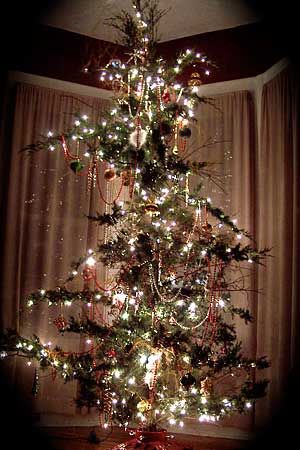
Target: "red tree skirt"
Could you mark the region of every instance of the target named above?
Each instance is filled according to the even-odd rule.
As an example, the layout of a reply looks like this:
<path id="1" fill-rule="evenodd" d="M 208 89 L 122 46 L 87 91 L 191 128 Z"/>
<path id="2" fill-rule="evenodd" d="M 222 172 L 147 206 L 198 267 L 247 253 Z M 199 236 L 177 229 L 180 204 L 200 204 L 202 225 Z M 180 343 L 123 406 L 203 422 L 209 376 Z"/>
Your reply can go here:
<path id="1" fill-rule="evenodd" d="M 193 450 L 192 447 L 188 447 L 182 444 L 176 442 L 167 435 L 165 431 L 160 432 L 137 432 L 136 437 L 126 442 L 117 445 L 111 450 L 174 450 Z"/>

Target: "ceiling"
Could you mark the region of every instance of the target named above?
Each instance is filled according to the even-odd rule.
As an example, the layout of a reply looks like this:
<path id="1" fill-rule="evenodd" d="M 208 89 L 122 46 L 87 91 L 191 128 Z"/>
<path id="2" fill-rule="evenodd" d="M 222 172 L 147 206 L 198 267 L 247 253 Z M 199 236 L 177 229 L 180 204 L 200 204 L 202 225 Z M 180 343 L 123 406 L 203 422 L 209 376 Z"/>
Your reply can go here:
<path id="1" fill-rule="evenodd" d="M 159 41 L 167 41 L 188 36 L 235 27 L 259 21 L 258 13 L 253 10 L 246 1 L 240 0 L 160 0 L 159 5 L 161 9 L 171 9 L 161 20 L 159 30 Z M 133 12 L 131 0 L 60 0 L 49 7 L 40 20 L 43 24 L 99 39 L 114 42 L 118 39 L 115 31 L 108 26 L 102 25 L 105 19 L 111 17 L 121 9 Z"/>

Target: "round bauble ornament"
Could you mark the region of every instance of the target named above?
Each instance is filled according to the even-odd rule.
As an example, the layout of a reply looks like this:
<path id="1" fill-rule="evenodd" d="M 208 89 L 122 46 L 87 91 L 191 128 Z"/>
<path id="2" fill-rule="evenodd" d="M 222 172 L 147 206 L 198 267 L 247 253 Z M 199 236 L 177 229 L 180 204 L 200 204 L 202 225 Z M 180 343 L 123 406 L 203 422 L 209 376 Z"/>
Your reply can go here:
<path id="1" fill-rule="evenodd" d="M 61 315 L 59 315 L 53 322 L 55 326 L 56 326 L 59 331 L 63 331 L 66 327 L 67 326 L 67 322 L 65 318 Z"/>
<path id="2" fill-rule="evenodd" d="M 154 203 L 147 203 L 149 204 L 145 205 L 145 210 L 146 214 L 153 215 L 159 215 L 159 210 L 158 206 Z"/>
<path id="3" fill-rule="evenodd" d="M 213 228 L 211 224 L 209 223 L 207 223 L 203 225 L 202 228 L 202 232 L 207 235 L 210 235 L 211 231 L 212 233 Z"/>
<path id="4" fill-rule="evenodd" d="M 76 173 L 80 172 L 84 167 L 84 165 L 79 161 L 81 160 L 75 160 L 70 163 L 70 167 L 73 172 Z"/>
<path id="5" fill-rule="evenodd" d="M 107 356 L 110 358 L 114 358 L 116 356 L 116 352 L 115 349 L 111 348 L 113 349 L 111 349 L 107 352 Z"/>
<path id="6" fill-rule="evenodd" d="M 114 168 L 110 168 L 106 169 L 104 173 L 104 177 L 106 181 L 113 181 L 116 177 L 117 176 L 116 172 Z"/>
<path id="7" fill-rule="evenodd" d="M 192 87 L 199 86 L 202 84 L 201 78 L 199 73 L 197 72 L 193 72 L 189 81 L 188 80 L 188 85 Z"/>
<path id="8" fill-rule="evenodd" d="M 172 128 L 168 122 L 164 121 L 160 123 L 160 133 L 162 136 L 166 136 L 172 133 Z"/>
<path id="9" fill-rule="evenodd" d="M 191 134 L 191 129 L 187 127 L 183 127 L 183 128 L 179 130 L 179 135 L 182 137 L 186 138 L 190 138 L 192 133 Z"/>
<path id="10" fill-rule="evenodd" d="M 139 412 L 144 413 L 149 410 L 149 409 L 151 406 L 150 402 L 146 400 L 142 400 L 137 404 L 137 408 Z"/>
<path id="11" fill-rule="evenodd" d="M 187 389 L 188 389 L 197 382 L 196 381 L 195 377 L 190 373 L 187 373 L 182 377 L 180 381 L 183 386 Z"/>
<path id="12" fill-rule="evenodd" d="M 165 89 L 162 95 L 162 101 L 165 103 L 167 103 L 171 101 L 171 96 L 170 92 L 166 89 Z"/>

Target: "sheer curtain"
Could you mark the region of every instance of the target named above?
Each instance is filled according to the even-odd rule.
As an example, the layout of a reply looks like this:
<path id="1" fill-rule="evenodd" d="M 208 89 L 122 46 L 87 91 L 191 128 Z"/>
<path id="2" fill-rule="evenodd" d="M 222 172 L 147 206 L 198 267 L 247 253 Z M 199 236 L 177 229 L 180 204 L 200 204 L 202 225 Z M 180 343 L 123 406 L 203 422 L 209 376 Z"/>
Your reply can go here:
<path id="1" fill-rule="evenodd" d="M 256 149 L 255 140 L 255 113 L 252 95 L 247 91 L 241 91 L 212 96 L 210 104 L 201 104 L 197 114 L 197 143 L 194 148 L 201 147 L 197 153 L 197 160 L 208 161 L 212 163 L 211 170 L 214 176 L 213 180 L 204 182 L 205 195 L 211 198 L 213 205 L 221 208 L 235 220 L 240 228 L 245 228 L 253 237 L 254 233 L 254 203 L 255 153 Z M 246 286 L 249 291 L 241 293 L 232 293 L 232 302 L 249 309 L 256 316 L 256 298 L 252 291 L 254 286 L 255 278 L 254 268 L 246 266 L 243 271 Z M 242 342 L 245 354 L 250 357 L 255 357 L 256 347 L 256 324 L 245 325 L 241 320 L 237 319 L 236 326 L 239 338 Z M 238 416 L 222 421 L 223 426 L 231 426 L 249 431 L 252 429 L 253 415 L 244 416 Z M 244 239 L 242 243 L 247 244 L 249 239 Z"/>
<path id="2" fill-rule="evenodd" d="M 31 153 L 20 151 L 27 145 L 37 141 L 50 130 L 57 133 L 74 123 L 74 113 L 86 114 L 96 120 L 100 118 L 103 111 L 109 105 L 107 100 L 92 98 L 20 83 L 16 88 L 15 112 L 14 116 L 9 174 L 9 184 L 7 188 L 6 211 L 4 230 L 4 246 L 2 254 L 1 289 L 1 306 L 2 326 L 16 328 L 26 336 L 38 335 L 44 343 L 51 341 L 53 346 L 59 342 L 58 334 L 53 322 L 59 315 L 77 314 L 76 307 L 49 308 L 44 304 L 28 313 L 24 300 L 29 293 L 41 289 L 53 289 L 66 279 L 70 270 L 71 262 L 86 253 L 87 249 L 94 248 L 101 235 L 101 228 L 88 221 L 84 215 L 103 210 L 103 205 L 98 204 L 98 199 L 86 185 L 86 178 L 73 174 L 60 151 L 42 151 Z M 34 404 L 35 411 L 41 412 L 74 413 L 73 399 L 76 388 L 75 382 L 65 386 L 57 380 L 52 384 L 50 376 L 45 378 L 40 373 L 40 391 Z M 24 395 L 31 395 L 31 387 L 34 371 L 34 363 L 29 367 L 17 360 L 16 381 L 23 386 Z M 64 348 L 79 348 L 80 342 L 77 338 L 68 335 L 60 340 Z"/>
<path id="3" fill-rule="evenodd" d="M 263 296 L 258 302 L 258 321 L 257 334 L 258 352 L 269 356 L 271 363 L 268 376 L 271 380 L 268 398 L 259 404 L 257 417 L 259 424 L 268 423 L 274 413 L 279 411 L 283 402 L 287 401 L 287 390 L 291 388 L 291 381 L 294 389 L 299 389 L 299 385 L 295 384 L 294 377 L 298 376 L 299 384 L 299 336 L 300 305 L 299 296 L 300 253 L 299 208 L 300 178 L 299 163 L 299 83 L 296 75 L 291 68 L 287 68 L 264 86 L 262 96 L 261 135 L 257 169 L 258 176 L 257 209 L 257 238 L 260 246 L 264 245 L 272 247 L 271 253 L 273 258 L 268 260 L 266 265 L 258 271 L 258 283 L 263 291 Z"/>

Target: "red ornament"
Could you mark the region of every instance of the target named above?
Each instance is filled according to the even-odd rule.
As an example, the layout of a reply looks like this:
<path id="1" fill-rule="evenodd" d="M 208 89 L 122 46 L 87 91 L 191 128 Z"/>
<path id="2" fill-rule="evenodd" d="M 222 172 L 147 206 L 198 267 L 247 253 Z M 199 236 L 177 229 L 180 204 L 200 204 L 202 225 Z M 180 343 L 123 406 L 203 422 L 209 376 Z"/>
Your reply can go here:
<path id="1" fill-rule="evenodd" d="M 53 322 L 55 326 L 56 326 L 59 331 L 61 331 L 65 330 L 66 326 L 67 326 L 67 322 L 65 318 L 61 315 L 59 315 Z"/>
<path id="2" fill-rule="evenodd" d="M 96 272 L 92 269 L 88 267 L 87 267 L 85 268 L 84 268 L 82 272 L 82 276 L 84 280 L 85 281 L 89 281 L 93 279 L 94 279 L 95 273 Z"/>
<path id="3" fill-rule="evenodd" d="M 165 103 L 167 103 L 171 101 L 171 96 L 169 91 L 168 90 L 164 90 L 163 94 L 162 95 L 162 101 Z"/>
<path id="4" fill-rule="evenodd" d="M 108 357 L 112 358 L 116 356 L 116 351 L 113 349 L 112 349 L 108 351 L 107 354 Z"/>
<path id="5" fill-rule="evenodd" d="M 113 181 L 116 177 L 117 175 L 115 169 L 111 168 L 109 168 L 105 170 L 104 174 L 104 178 L 108 181 Z"/>

